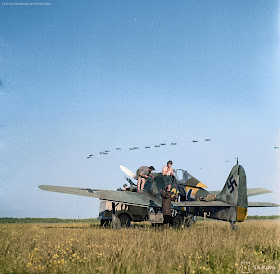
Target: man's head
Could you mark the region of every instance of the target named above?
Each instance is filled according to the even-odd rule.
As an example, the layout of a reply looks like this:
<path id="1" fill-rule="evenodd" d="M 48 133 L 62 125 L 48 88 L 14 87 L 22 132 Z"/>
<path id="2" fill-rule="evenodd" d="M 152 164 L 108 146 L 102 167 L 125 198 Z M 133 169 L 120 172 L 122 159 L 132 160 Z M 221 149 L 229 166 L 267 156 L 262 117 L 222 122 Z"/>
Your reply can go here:
<path id="1" fill-rule="evenodd" d="M 150 166 L 149 169 L 150 171 L 154 171 L 156 169 L 152 166 Z"/>
<path id="2" fill-rule="evenodd" d="M 167 163 L 167 166 L 170 168 L 172 165 L 173 163 L 170 159 Z"/>

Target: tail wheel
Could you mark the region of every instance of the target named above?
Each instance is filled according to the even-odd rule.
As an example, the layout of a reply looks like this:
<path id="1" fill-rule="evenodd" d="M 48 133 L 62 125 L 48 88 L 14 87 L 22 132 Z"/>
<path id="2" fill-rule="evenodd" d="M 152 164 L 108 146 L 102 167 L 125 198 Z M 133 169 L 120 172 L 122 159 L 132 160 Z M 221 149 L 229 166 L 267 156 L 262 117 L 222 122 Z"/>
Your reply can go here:
<path id="1" fill-rule="evenodd" d="M 131 220 L 129 215 L 125 214 L 120 214 L 122 215 L 118 216 L 118 218 L 120 221 L 120 226 L 123 227 L 130 227 L 131 223 Z"/>
<path id="2" fill-rule="evenodd" d="M 183 227 L 184 223 L 184 219 L 182 215 L 176 215 L 172 220 L 172 225 L 174 228 L 178 228 L 178 229 Z"/>

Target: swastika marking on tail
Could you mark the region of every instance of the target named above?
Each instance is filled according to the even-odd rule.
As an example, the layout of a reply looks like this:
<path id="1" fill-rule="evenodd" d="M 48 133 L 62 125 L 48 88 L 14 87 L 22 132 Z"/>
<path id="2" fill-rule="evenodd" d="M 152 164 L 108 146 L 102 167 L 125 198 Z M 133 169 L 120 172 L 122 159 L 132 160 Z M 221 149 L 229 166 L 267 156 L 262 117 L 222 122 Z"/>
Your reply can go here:
<path id="1" fill-rule="evenodd" d="M 233 175 L 232 175 L 227 182 L 227 186 L 229 190 L 231 188 L 230 192 L 231 194 L 234 190 L 235 189 L 234 184 L 237 188 L 237 184 L 235 180 L 234 178 L 233 180 Z"/>

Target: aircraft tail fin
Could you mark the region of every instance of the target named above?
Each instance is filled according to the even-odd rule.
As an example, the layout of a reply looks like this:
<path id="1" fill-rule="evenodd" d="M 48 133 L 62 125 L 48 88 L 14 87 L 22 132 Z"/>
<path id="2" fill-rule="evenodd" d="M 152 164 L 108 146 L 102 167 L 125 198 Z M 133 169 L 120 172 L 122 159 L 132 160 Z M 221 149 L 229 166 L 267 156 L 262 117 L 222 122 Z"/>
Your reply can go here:
<path id="1" fill-rule="evenodd" d="M 246 176 L 244 168 L 237 163 L 232 169 L 229 175 L 222 191 L 217 195 L 216 200 L 224 201 L 225 202 L 232 206 L 227 212 L 221 219 L 225 220 L 229 220 L 234 222 L 236 221 L 241 222 L 245 220 L 247 216 L 248 201 L 247 198 L 247 189 Z"/>

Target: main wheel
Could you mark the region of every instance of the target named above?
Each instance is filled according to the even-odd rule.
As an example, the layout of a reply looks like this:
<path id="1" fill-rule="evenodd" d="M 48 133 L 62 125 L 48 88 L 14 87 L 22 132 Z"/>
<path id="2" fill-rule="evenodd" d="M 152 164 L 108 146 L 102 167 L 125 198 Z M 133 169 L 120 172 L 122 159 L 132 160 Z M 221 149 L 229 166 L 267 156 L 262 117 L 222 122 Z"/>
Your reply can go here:
<path id="1" fill-rule="evenodd" d="M 183 227 L 184 221 L 184 219 L 182 215 L 176 215 L 172 220 L 172 225 L 174 228 L 178 228 L 178 229 Z"/>
<path id="2" fill-rule="evenodd" d="M 129 215 L 125 214 L 122 214 L 118 216 L 118 218 L 120 221 L 120 226 L 123 227 L 130 227 L 131 223 L 131 220 Z"/>
<path id="3" fill-rule="evenodd" d="M 110 221 L 108 220 L 101 219 L 101 223 L 99 224 L 103 227 L 106 227 L 110 226 Z"/>
<path id="4" fill-rule="evenodd" d="M 187 217 L 185 221 L 185 225 L 188 229 L 189 228 L 192 226 L 193 222 L 192 218 L 191 217 Z"/>

